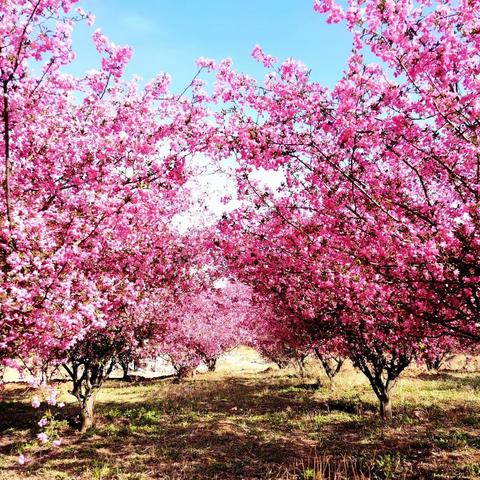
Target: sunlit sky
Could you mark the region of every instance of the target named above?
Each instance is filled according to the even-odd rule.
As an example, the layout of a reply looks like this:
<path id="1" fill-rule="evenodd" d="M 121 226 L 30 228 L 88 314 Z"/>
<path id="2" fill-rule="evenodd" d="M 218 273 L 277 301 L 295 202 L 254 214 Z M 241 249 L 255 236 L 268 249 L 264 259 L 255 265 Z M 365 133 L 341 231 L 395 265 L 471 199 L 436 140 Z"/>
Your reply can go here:
<path id="1" fill-rule="evenodd" d="M 255 44 L 260 44 L 265 51 L 282 60 L 291 57 L 301 60 L 312 70 L 312 79 L 331 87 L 344 70 L 350 50 L 350 36 L 343 25 L 328 25 L 324 16 L 314 13 L 311 0 L 86 0 L 79 4 L 86 10 L 93 12 L 97 16 L 93 29 L 83 25 L 77 26 L 74 35 L 74 49 L 78 54 L 73 73 L 81 74 L 92 68 L 98 68 L 98 58 L 91 41 L 91 33 L 98 27 L 116 44 L 128 44 L 134 48 L 134 56 L 126 74 L 138 74 L 147 81 L 159 72 L 169 72 L 173 78 L 173 90 L 180 90 L 189 83 L 196 71 L 195 61 L 199 56 L 211 57 L 217 60 L 227 57 L 231 57 L 237 69 L 259 78 L 263 77 L 264 69 L 249 56 Z"/>
<path id="2" fill-rule="evenodd" d="M 344 71 L 351 48 L 351 38 L 344 25 L 328 25 L 325 17 L 313 12 L 313 0 L 86 0 L 81 0 L 79 5 L 96 16 L 95 24 L 91 28 L 84 22 L 74 28 L 73 47 L 78 57 L 73 66 L 67 68 L 73 73 L 81 76 L 90 69 L 99 68 L 99 58 L 90 36 L 99 27 L 114 43 L 121 45 L 127 44 L 134 48 L 134 56 L 126 71 L 126 76 L 140 75 L 146 82 L 160 72 L 168 72 L 173 78 L 172 91 L 179 93 L 188 85 L 197 71 L 195 60 L 202 56 L 220 60 L 227 57 L 232 59 L 236 69 L 261 80 L 267 71 L 250 56 L 253 48 L 257 43 L 267 52 L 282 61 L 290 57 L 300 60 L 311 69 L 311 78 L 329 87 L 333 86 Z M 232 182 L 221 173 L 200 178 L 195 186 L 191 185 L 198 198 L 198 209 L 179 217 L 179 225 L 187 226 L 204 221 L 211 214 L 217 216 L 238 204 L 234 201 L 227 207 L 219 202 L 220 197 L 228 193 L 235 196 Z M 283 178 L 280 172 L 263 172 L 256 173 L 255 178 L 275 189 Z"/>

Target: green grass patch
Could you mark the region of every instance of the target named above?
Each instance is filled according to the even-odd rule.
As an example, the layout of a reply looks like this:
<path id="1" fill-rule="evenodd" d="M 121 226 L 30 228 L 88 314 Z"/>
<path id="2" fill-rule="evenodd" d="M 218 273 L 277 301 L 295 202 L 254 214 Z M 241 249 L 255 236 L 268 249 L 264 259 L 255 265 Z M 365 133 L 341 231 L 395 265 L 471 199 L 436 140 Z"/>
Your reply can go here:
<path id="1" fill-rule="evenodd" d="M 152 478 L 173 479 L 281 479 L 290 480 L 328 478 L 397 479 L 436 478 L 480 478 L 480 394 L 480 375 L 445 373 L 437 375 L 410 372 L 399 381 L 392 394 L 394 418 L 390 424 L 383 424 L 378 417 L 378 403 L 365 378 L 347 367 L 336 379 L 334 386 L 318 385 L 319 372 L 311 371 L 311 377 L 301 377 L 288 371 L 269 374 L 238 373 L 234 376 L 224 373 L 200 375 L 176 386 L 167 380 L 145 381 L 137 384 L 109 381 L 99 394 L 96 407 L 97 425 L 82 436 L 72 428 L 77 412 L 73 403 L 67 404 L 56 427 L 63 440 L 62 448 L 40 447 L 34 442 L 39 412 L 29 406 L 26 390 L 20 386 L 7 386 L 0 409 L 0 480 L 95 479 L 143 480 Z M 17 463 L 20 451 L 29 456 L 30 463 L 21 469 Z M 326 468 L 333 474 L 325 477 Z"/>

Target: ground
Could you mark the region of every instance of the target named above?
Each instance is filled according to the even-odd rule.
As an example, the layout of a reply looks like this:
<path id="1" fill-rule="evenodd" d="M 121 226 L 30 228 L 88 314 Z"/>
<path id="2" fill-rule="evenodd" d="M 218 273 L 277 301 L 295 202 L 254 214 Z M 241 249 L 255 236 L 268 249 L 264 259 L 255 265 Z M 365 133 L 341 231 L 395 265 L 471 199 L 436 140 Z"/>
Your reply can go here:
<path id="1" fill-rule="evenodd" d="M 348 366 L 340 374 L 332 387 L 313 364 L 304 378 L 293 370 L 278 370 L 244 351 L 219 364 L 219 372 L 199 374 L 178 386 L 169 379 L 150 379 L 129 383 L 111 379 L 100 393 L 97 402 L 97 426 L 83 436 L 74 430 L 75 404 L 66 392 L 63 397 L 70 403 L 60 412 L 56 426 L 63 436 L 61 448 L 28 446 L 28 442 L 35 437 L 35 424 L 43 413 L 30 407 L 31 391 L 23 384 L 11 384 L 6 387 L 0 407 L 0 480 L 37 479 L 199 479 L 279 479 L 294 480 L 344 479 L 480 479 L 480 374 L 449 371 L 431 374 L 417 368 L 409 369 L 394 390 L 394 422 L 385 426 L 378 418 L 376 401 L 361 375 Z M 31 459 L 27 466 L 19 466 L 17 459 L 21 450 Z M 66 382 L 60 386 L 65 391 L 69 388 Z"/>

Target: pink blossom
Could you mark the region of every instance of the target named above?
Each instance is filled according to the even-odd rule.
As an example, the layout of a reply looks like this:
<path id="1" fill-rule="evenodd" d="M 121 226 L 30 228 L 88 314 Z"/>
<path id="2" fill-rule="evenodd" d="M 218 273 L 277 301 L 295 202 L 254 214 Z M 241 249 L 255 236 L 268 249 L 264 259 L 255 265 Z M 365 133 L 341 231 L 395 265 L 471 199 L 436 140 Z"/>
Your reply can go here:
<path id="1" fill-rule="evenodd" d="M 208 70 L 206 71 L 211 71 L 215 69 L 216 67 L 215 61 L 212 59 L 204 57 L 201 57 L 197 59 L 196 63 L 198 68 L 205 68 Z"/>
<path id="2" fill-rule="evenodd" d="M 56 405 L 58 396 L 60 392 L 58 390 L 51 388 L 49 390 L 49 394 L 46 400 L 48 404 L 49 405 L 53 406 Z"/>
<path id="3" fill-rule="evenodd" d="M 47 425 L 48 423 L 48 419 L 46 417 L 42 417 L 42 419 L 38 422 L 38 426 L 43 427 Z"/>
<path id="4" fill-rule="evenodd" d="M 265 54 L 262 49 L 259 45 L 255 45 L 253 49 L 251 54 L 253 58 L 254 58 L 261 63 L 267 68 L 271 68 L 275 63 L 277 60 L 273 56 Z"/>
<path id="5" fill-rule="evenodd" d="M 332 0 L 314 0 L 314 10 L 319 13 L 329 13 L 327 20 L 328 23 L 337 23 L 345 18 L 345 14 L 341 6 L 336 3 Z"/>
<path id="6" fill-rule="evenodd" d="M 48 442 L 49 438 L 47 434 L 43 432 L 38 434 L 37 433 L 37 438 L 41 444 L 44 444 Z"/>

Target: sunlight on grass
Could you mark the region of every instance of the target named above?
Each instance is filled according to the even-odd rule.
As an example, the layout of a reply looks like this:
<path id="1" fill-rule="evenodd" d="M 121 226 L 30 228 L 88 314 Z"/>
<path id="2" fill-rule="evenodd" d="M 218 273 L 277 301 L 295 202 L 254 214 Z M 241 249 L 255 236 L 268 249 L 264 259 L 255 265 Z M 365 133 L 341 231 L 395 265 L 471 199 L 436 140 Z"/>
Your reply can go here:
<path id="1" fill-rule="evenodd" d="M 29 406 L 19 387 L 9 387 L 7 399 L 0 407 L 6 414 L 2 431 L 6 454 L 0 457 L 0 480 L 72 478 L 93 479 L 199 478 L 255 478 L 284 479 L 314 478 L 322 464 L 351 472 L 369 472 L 363 478 L 407 478 L 412 469 L 439 478 L 447 472 L 450 478 L 475 478 L 480 470 L 480 442 L 477 433 L 480 424 L 479 399 L 475 392 L 480 384 L 479 377 L 473 374 L 428 375 L 411 370 L 398 382 L 393 393 L 395 417 L 391 424 L 385 425 L 378 419 L 376 399 L 362 376 L 347 367 L 332 384 L 327 383 L 320 372 L 312 370 L 302 377 L 291 371 L 268 374 L 247 374 L 235 377 L 223 373 L 200 375 L 177 386 L 166 380 L 154 380 L 136 383 L 109 381 L 98 397 L 96 427 L 84 435 L 78 435 L 72 427 L 63 427 L 64 446 L 57 450 L 32 447 L 28 452 L 32 460 L 26 468 L 21 469 L 15 460 L 18 453 L 35 434 L 30 420 L 39 414 Z M 12 415 L 21 414 L 26 428 L 16 428 Z M 67 421 L 75 415 L 75 409 L 67 405 L 64 415 Z M 350 451 L 356 451 L 356 457 L 347 457 Z M 68 385 L 61 385 L 65 393 Z M 14 405 L 22 405 L 22 412 Z M 19 403 L 8 403 L 9 398 Z"/>

